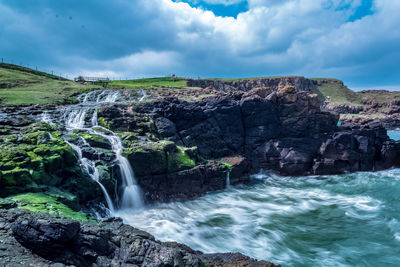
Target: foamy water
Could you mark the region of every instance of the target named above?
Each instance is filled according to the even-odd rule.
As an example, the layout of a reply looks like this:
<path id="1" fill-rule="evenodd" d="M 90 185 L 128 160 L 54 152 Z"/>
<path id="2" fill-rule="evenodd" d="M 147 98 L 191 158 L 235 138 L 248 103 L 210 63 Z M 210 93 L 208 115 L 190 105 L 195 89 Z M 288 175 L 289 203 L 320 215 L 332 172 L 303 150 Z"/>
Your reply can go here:
<path id="1" fill-rule="evenodd" d="M 162 241 L 177 241 L 204 252 L 240 252 L 258 259 L 264 259 L 287 266 L 400 266 L 400 169 L 394 169 L 386 171 L 373 173 L 360 173 L 343 175 L 290 178 L 269 174 L 256 176 L 251 185 L 232 187 L 226 190 L 212 193 L 192 201 L 153 205 L 141 210 L 125 210 L 116 214 L 122 216 L 127 223 L 149 232 Z"/>

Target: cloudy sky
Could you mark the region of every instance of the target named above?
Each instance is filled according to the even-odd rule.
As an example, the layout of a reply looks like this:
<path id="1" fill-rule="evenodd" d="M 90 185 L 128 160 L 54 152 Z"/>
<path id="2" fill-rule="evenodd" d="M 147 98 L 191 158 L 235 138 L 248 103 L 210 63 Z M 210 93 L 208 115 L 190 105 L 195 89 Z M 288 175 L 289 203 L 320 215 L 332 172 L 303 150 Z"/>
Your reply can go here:
<path id="1" fill-rule="evenodd" d="M 184 77 L 247 77 L 289 75 L 302 75 L 308 77 L 337 77 L 353 88 L 400 88 L 400 0 L 179 0 L 84 0 L 0 0 L 0 57 L 65 74 L 71 77 L 79 74 L 116 77 L 152 77 L 174 73 Z"/>

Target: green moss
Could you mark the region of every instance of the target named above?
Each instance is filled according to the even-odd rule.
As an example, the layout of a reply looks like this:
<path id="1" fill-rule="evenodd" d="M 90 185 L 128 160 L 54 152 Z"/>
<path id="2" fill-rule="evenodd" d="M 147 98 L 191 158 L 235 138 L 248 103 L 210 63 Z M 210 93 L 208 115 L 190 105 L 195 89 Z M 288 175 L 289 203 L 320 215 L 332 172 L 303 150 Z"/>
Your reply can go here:
<path id="1" fill-rule="evenodd" d="M 8 171 L 2 171 L 2 179 L 0 182 L 0 184 L 2 184 L 7 187 L 12 186 L 22 186 L 27 185 L 31 183 L 31 174 L 29 169 L 19 168 L 21 167 L 17 167 L 13 169 Z"/>
<path id="2" fill-rule="evenodd" d="M 52 138 L 58 138 L 62 136 L 62 133 L 58 131 L 54 131 L 52 133 L 51 131 L 51 135 L 54 137 Z"/>
<path id="3" fill-rule="evenodd" d="M 76 140 L 80 138 L 79 137 L 77 134 L 70 134 L 66 135 L 66 137 L 72 139 Z"/>
<path id="4" fill-rule="evenodd" d="M 220 164 L 230 172 L 232 171 L 233 167 L 233 165 L 229 163 L 225 162 L 217 162 Z"/>
<path id="5" fill-rule="evenodd" d="M 169 152 L 168 155 L 168 171 L 171 172 L 179 171 L 179 170 L 191 168 L 195 167 L 195 161 L 189 157 L 184 148 L 178 146 L 176 152 Z"/>
<path id="6" fill-rule="evenodd" d="M 184 148 L 178 146 L 178 151 L 177 155 L 176 160 L 177 161 L 179 166 L 192 167 L 196 166 L 195 165 L 195 162 L 189 157 Z"/>
<path id="7" fill-rule="evenodd" d="M 98 124 L 103 127 L 106 128 L 110 128 L 110 126 L 108 122 L 102 117 L 98 117 Z"/>
<path id="8" fill-rule="evenodd" d="M 86 133 L 81 133 L 80 136 L 84 138 L 91 146 L 96 147 L 107 148 L 111 147 L 111 145 L 109 141 L 104 137 L 99 135 Z"/>
<path id="9" fill-rule="evenodd" d="M 27 194 L 22 194 L 10 197 L 9 199 L 16 201 L 19 208 L 28 210 L 33 212 L 37 212 L 50 214 L 72 218 L 79 221 L 87 221 L 91 218 L 84 213 L 74 211 L 64 204 L 52 197 L 42 193 L 25 193 Z"/>
<path id="10" fill-rule="evenodd" d="M 13 192 L 21 192 L 28 191 L 31 186 L 36 187 L 39 185 L 51 185 L 60 182 L 60 178 L 55 174 L 60 170 L 77 165 L 77 158 L 73 150 L 65 141 L 60 138 L 61 134 L 57 131 L 47 124 L 40 123 L 36 123 L 20 130 L 20 134 L 16 135 L 12 142 L 4 142 L 0 143 L 0 195 L 6 196 Z M 49 132 L 42 130 L 50 130 L 53 135 L 53 139 L 50 139 Z"/>

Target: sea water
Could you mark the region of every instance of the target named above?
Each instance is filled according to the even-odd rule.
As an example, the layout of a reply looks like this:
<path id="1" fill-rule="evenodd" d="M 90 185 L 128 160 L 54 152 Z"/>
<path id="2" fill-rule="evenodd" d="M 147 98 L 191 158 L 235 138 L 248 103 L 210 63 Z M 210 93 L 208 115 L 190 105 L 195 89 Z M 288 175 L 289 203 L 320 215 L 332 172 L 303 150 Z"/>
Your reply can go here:
<path id="1" fill-rule="evenodd" d="M 267 173 L 254 177 L 250 185 L 235 186 L 222 191 L 210 193 L 200 198 L 190 201 L 150 205 L 146 209 L 133 211 L 125 210 L 119 214 L 127 223 L 149 232 L 162 241 L 177 241 L 204 252 L 240 252 L 255 258 L 267 260 L 286 266 L 400 266 L 400 169 L 393 169 L 385 171 L 326 176 L 296 177 L 282 177 L 271 173 Z"/>

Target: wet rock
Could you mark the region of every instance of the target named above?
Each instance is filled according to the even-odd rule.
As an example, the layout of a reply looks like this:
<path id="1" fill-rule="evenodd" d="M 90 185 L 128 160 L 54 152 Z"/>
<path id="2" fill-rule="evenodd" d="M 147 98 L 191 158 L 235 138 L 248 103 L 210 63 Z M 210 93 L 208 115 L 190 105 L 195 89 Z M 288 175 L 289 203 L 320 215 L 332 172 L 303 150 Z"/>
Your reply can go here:
<path id="1" fill-rule="evenodd" d="M 239 253 L 216 253 L 214 254 L 206 254 L 200 255 L 201 260 L 208 266 L 219 267 L 244 267 L 242 266 L 251 267 L 277 267 L 281 265 L 275 265 L 272 263 L 265 261 L 257 261 L 251 258 Z"/>
<path id="2" fill-rule="evenodd" d="M 258 261 L 237 253 L 233 254 L 216 254 L 208 255 L 191 249 L 184 245 L 172 242 L 163 243 L 155 240 L 153 236 L 145 232 L 124 224 L 120 218 L 109 218 L 96 224 L 90 223 L 81 223 L 65 218 L 19 210 L 0 210 L 0 262 L 6 262 L 11 266 L 29 265 L 40 266 L 155 266 L 181 266 L 185 267 L 210 266 L 276 266 L 264 261 Z"/>

